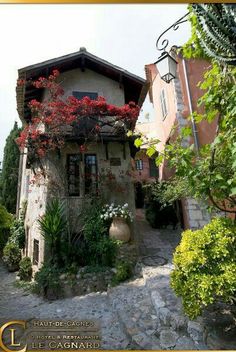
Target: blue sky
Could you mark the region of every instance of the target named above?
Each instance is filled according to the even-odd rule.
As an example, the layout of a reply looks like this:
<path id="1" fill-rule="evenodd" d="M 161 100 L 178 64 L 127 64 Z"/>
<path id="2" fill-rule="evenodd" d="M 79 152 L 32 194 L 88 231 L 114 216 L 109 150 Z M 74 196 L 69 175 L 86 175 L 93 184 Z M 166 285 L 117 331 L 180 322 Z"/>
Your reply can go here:
<path id="1" fill-rule="evenodd" d="M 15 120 L 19 121 L 16 108 L 15 88 L 18 68 L 77 51 L 83 46 L 90 52 L 141 77 L 145 77 L 143 65 L 155 62 L 160 53 L 156 49 L 155 44 L 158 37 L 166 28 L 187 12 L 187 6 L 183 4 L 160 4 L 122 5 L 84 5 L 80 4 L 72 5 L 6 5 L 0 4 L 0 11 L 1 54 L 0 61 L 0 121 L 1 125 L 0 134 L 0 160 L 1 162 L 6 138 L 13 126 Z M 190 35 L 190 27 L 188 23 L 182 25 L 178 31 L 169 31 L 168 36 L 171 45 L 182 45 Z M 152 107 L 147 98 L 143 108 L 142 116 L 149 112 L 152 117 Z"/>

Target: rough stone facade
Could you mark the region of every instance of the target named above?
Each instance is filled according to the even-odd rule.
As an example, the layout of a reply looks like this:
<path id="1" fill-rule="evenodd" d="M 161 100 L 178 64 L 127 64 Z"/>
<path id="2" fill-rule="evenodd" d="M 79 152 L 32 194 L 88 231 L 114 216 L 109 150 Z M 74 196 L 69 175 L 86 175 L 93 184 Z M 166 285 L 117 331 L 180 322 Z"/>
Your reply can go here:
<path id="1" fill-rule="evenodd" d="M 84 181 L 85 173 L 84 158 L 86 154 L 96 155 L 97 170 L 97 174 L 100 178 L 98 182 L 98 189 L 102 194 L 105 201 L 121 204 L 128 203 L 131 211 L 134 212 L 135 208 L 134 195 L 134 187 L 130 177 L 131 159 L 129 143 L 125 140 L 121 141 L 108 141 L 104 144 L 103 141 L 86 143 L 86 151 L 81 153 L 79 146 L 76 142 L 67 142 L 60 152 L 60 156 L 55 153 L 51 153 L 44 162 L 44 166 L 46 171 L 46 180 L 42 177 L 33 181 L 34 175 L 33 171 L 27 168 L 27 150 L 23 155 L 20 186 L 18 198 L 20 206 L 26 199 L 28 203 L 25 220 L 26 234 L 26 243 L 25 254 L 33 259 L 35 248 L 35 240 L 39 250 L 38 263 L 33 260 L 33 267 L 35 271 L 41 266 L 44 260 L 44 239 L 40 232 L 38 221 L 39 217 L 45 213 L 46 205 L 49 199 L 54 196 L 58 197 L 66 203 L 72 228 L 76 231 L 79 227 L 78 218 L 85 201 L 90 198 L 90 194 L 85 194 L 84 187 Z M 64 72 L 61 76 L 62 86 L 65 92 L 65 97 L 72 95 L 75 92 L 87 92 L 96 93 L 100 96 L 104 96 L 107 102 L 121 107 L 125 102 L 125 92 L 123 84 L 109 78 L 102 74 L 89 70 L 74 69 Z M 80 169 L 80 196 L 68 196 L 67 181 L 67 154 L 81 154 Z M 110 180 L 103 176 L 111 173 L 115 176 L 115 180 Z M 47 98 L 45 93 L 43 99 Z"/>
<path id="2" fill-rule="evenodd" d="M 188 219 L 189 227 L 189 228 L 193 229 L 197 229 L 201 228 L 207 224 L 210 220 L 211 218 L 209 213 L 204 205 L 199 203 L 195 199 L 191 198 L 187 198 L 186 200 L 185 198 L 185 207 Z"/>

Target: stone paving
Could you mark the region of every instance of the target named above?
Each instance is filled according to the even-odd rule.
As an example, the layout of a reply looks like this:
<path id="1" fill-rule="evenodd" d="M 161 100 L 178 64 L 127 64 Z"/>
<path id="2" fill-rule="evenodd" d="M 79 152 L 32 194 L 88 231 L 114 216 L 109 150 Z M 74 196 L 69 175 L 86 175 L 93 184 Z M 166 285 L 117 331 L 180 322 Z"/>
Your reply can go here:
<path id="1" fill-rule="evenodd" d="M 100 321 L 102 340 L 102 349 L 151 349 L 155 350 L 162 349 L 185 349 L 189 350 L 206 349 L 232 349 L 236 348 L 236 342 L 233 336 L 221 334 L 215 329 L 207 330 L 203 318 L 193 321 L 189 321 L 183 312 L 181 302 L 174 294 L 169 285 L 169 277 L 172 266 L 171 262 L 173 250 L 180 240 L 180 231 L 166 230 L 155 230 L 150 228 L 143 218 L 142 213 L 138 213 L 138 219 L 140 258 L 137 267 L 137 277 L 116 287 L 111 288 L 106 292 L 100 292 L 49 302 L 35 295 L 25 292 L 21 289 L 14 286 L 16 274 L 7 272 L 4 267 L 0 265 L 0 278 L 1 282 L 0 293 L 0 322 L 12 319 L 18 319 L 29 320 L 33 318 L 46 319 L 94 319 Z M 215 317 L 208 317 L 208 323 L 210 327 Z"/>

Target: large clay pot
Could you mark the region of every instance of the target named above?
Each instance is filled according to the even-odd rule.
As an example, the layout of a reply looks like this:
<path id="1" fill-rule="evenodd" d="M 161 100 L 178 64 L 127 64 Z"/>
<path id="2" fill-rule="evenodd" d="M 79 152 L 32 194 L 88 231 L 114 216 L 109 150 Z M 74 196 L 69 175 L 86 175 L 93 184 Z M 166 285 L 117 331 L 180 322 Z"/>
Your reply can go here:
<path id="1" fill-rule="evenodd" d="M 128 242 L 130 239 L 130 229 L 124 218 L 118 217 L 114 217 L 111 225 L 109 230 L 109 234 L 110 238 L 111 238 L 125 242 Z"/>

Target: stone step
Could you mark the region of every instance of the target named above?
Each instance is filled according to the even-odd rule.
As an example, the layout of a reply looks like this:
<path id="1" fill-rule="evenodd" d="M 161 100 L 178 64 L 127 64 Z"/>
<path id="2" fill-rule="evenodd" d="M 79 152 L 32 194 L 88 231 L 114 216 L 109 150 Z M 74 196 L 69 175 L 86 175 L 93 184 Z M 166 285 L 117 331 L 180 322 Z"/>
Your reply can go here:
<path id="1" fill-rule="evenodd" d="M 158 326 L 156 334 L 159 338 L 162 349 L 208 349 L 204 342 L 205 336 L 202 322 L 198 321 L 190 321 L 183 311 L 181 300 L 174 293 L 170 286 L 170 273 L 173 268 L 172 264 L 169 263 L 158 267 L 150 267 L 142 266 L 142 273 L 145 285 L 148 291 L 158 319 Z"/>
<path id="2" fill-rule="evenodd" d="M 158 312 L 160 308 L 167 308 L 171 313 L 184 315 L 183 313 L 181 301 L 175 294 L 170 286 L 170 273 L 173 268 L 173 265 L 168 263 L 168 264 L 162 266 L 154 267 L 148 267 L 142 266 L 142 274 L 144 279 L 145 285 L 150 293 L 153 305 Z"/>
<path id="3" fill-rule="evenodd" d="M 146 287 L 145 286 L 143 278 L 134 280 L 113 288 L 108 291 L 108 295 L 110 302 L 117 314 L 120 322 L 123 326 L 126 335 L 130 341 L 130 345 L 132 349 L 161 349 L 159 341 L 155 334 L 158 326 L 158 319 L 154 308 L 152 304 L 150 296 Z"/>

